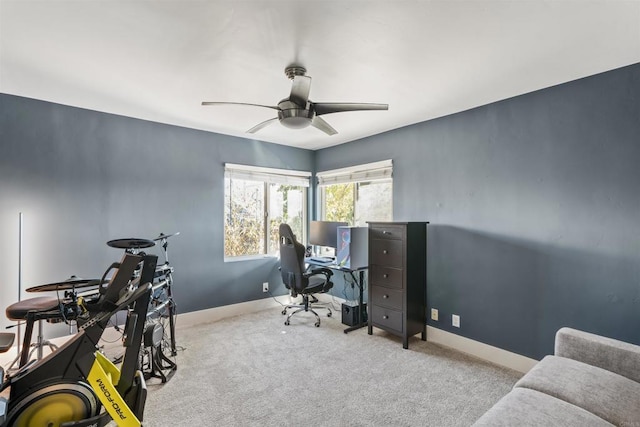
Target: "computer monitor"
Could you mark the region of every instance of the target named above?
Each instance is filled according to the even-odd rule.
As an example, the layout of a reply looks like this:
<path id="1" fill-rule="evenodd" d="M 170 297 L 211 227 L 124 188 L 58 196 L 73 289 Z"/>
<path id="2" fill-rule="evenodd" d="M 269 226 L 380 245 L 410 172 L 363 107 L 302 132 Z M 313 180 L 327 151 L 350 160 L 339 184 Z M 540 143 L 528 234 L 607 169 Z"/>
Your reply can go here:
<path id="1" fill-rule="evenodd" d="M 310 223 L 309 244 L 318 246 L 334 248 L 334 249 L 338 247 L 338 227 L 343 226 L 348 226 L 348 222 L 320 221 L 311 221 Z"/>

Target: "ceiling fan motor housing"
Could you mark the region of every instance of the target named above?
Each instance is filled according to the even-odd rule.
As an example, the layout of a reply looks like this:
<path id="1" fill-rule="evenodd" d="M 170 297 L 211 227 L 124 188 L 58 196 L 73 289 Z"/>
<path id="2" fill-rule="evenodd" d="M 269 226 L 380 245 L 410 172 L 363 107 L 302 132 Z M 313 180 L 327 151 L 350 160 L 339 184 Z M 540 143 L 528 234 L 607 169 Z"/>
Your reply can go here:
<path id="1" fill-rule="evenodd" d="M 310 110 L 306 109 L 304 110 L 298 107 L 279 111 L 278 116 L 281 124 L 286 127 L 293 129 L 299 129 L 304 128 L 310 125 L 313 118 L 313 114 Z"/>
<path id="2" fill-rule="evenodd" d="M 312 110 L 308 108 L 308 102 L 306 108 L 303 108 L 295 103 L 288 100 L 289 99 L 283 99 L 278 105 L 279 109 L 278 114 L 278 118 L 283 126 L 293 129 L 301 129 L 310 125 L 312 121 L 314 114 Z"/>

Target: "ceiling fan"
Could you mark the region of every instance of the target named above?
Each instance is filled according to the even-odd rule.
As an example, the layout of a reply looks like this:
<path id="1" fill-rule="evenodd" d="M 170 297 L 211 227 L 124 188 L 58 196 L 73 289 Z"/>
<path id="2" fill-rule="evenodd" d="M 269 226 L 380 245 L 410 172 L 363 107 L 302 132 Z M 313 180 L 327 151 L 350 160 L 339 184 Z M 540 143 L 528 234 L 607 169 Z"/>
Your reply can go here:
<path id="1" fill-rule="evenodd" d="M 242 105 L 269 108 L 277 111 L 277 116 L 260 123 L 248 130 L 247 133 L 254 133 L 278 120 L 283 126 L 294 129 L 306 128 L 310 125 L 332 136 L 338 132 L 319 116 L 332 113 L 353 111 L 374 110 L 388 110 L 388 104 L 362 103 L 339 103 L 313 102 L 309 100 L 311 77 L 305 75 L 307 70 L 300 66 L 290 66 L 285 69 L 286 76 L 292 80 L 292 88 L 289 97 L 282 100 L 275 106 L 234 102 L 202 102 L 202 106 L 221 105 Z"/>

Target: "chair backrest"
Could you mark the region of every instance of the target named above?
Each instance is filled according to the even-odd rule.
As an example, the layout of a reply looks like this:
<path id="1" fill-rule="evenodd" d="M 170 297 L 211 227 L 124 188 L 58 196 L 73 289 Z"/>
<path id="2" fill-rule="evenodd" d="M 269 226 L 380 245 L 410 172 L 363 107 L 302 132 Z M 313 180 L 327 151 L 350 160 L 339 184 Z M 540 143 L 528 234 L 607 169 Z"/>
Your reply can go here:
<path id="1" fill-rule="evenodd" d="M 289 225 L 284 223 L 279 226 L 279 244 L 281 268 L 281 274 L 283 282 L 287 288 L 296 291 L 300 291 L 307 287 L 308 281 L 304 274 L 304 263 L 305 247 L 297 241 Z"/>

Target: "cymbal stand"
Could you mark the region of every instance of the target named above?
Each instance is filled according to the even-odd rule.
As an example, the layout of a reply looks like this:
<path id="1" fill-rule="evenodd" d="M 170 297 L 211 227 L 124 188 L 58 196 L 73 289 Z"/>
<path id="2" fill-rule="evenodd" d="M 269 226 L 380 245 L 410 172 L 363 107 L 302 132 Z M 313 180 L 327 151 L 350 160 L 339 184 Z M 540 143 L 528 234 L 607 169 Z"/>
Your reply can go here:
<path id="1" fill-rule="evenodd" d="M 147 311 L 144 345 L 141 349 L 139 365 L 146 379 L 154 377 L 160 378 L 163 383 L 169 380 L 177 368 L 175 361 L 171 360 L 168 356 L 177 356 L 175 333 L 175 323 L 176 307 L 172 296 L 173 268 L 169 265 L 168 248 L 168 238 L 181 233 L 177 232 L 172 234 L 166 234 L 162 233 L 152 241 L 144 241 L 149 246 L 155 245 L 157 241 L 162 248 L 165 263 L 157 266 L 154 278 L 151 297 Z M 163 324 L 168 317 L 168 328 Z M 163 350 L 169 346 L 166 355 Z"/>
<path id="2" fill-rule="evenodd" d="M 176 309 L 172 294 L 172 282 L 173 284 L 172 273 L 173 269 L 171 267 L 166 274 L 167 283 L 166 287 L 169 317 L 169 327 L 170 341 L 171 355 L 173 356 L 177 355 L 177 351 L 175 337 L 175 319 Z M 170 266 L 168 254 L 168 238 L 180 234 L 179 230 L 178 232 L 168 235 L 161 233 L 154 241 L 160 240 L 161 246 L 163 250 L 165 264 Z"/>
<path id="3" fill-rule="evenodd" d="M 62 309 L 63 320 L 68 324 L 69 328 L 69 334 L 71 335 L 73 333 L 74 325 L 76 328 L 76 333 L 78 326 L 78 318 L 82 312 L 82 308 L 80 307 L 78 297 L 78 293 L 74 287 L 69 291 L 65 291 L 64 296 L 66 301 L 69 301 Z"/>
<path id="4" fill-rule="evenodd" d="M 167 282 L 168 282 L 166 287 L 169 304 L 169 317 L 171 352 L 172 357 L 178 354 L 177 353 L 175 338 L 175 323 L 174 318 L 175 314 L 175 304 L 173 300 L 172 293 L 172 270 L 169 270 L 166 276 Z M 168 248 L 168 236 L 161 234 L 161 245 L 163 249 L 165 264 L 169 265 Z M 178 231 L 175 235 L 179 234 Z"/>

